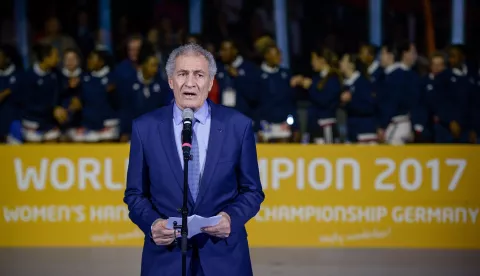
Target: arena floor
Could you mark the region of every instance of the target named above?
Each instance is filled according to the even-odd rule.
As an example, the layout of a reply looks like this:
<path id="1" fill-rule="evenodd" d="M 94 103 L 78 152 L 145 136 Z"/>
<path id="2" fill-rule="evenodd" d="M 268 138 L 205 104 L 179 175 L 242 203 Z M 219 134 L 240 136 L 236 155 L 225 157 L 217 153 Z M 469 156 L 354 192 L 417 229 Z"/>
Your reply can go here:
<path id="1" fill-rule="evenodd" d="M 480 276 L 480 251 L 397 250 L 379 249 L 271 249 L 257 248 L 252 250 L 252 258 L 254 265 L 254 275 L 259 276 L 402 276 Z M 139 275 L 139 263 L 141 250 L 137 248 L 124 248 L 116 249 L 106 248 L 84 249 L 9 249 L 1 248 L 0 253 L 0 275 L 5 276 L 128 276 Z"/>

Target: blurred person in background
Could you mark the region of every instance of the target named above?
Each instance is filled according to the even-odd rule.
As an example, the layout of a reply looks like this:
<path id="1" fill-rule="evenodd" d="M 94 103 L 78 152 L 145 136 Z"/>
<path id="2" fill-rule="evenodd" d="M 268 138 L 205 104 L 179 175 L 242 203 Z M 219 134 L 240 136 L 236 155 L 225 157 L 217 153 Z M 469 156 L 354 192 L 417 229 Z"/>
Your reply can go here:
<path id="1" fill-rule="evenodd" d="M 258 141 L 274 143 L 279 142 L 283 143 L 300 141 L 300 136 L 296 113 L 296 108 L 295 91 L 290 85 L 291 73 L 286 69 L 280 67 L 281 63 L 281 53 L 277 46 L 271 45 L 265 49 L 264 57 L 264 61 L 261 66 L 261 86 L 259 90 L 258 105 L 256 113 L 256 127 L 259 128 L 258 135 Z"/>
<path id="2" fill-rule="evenodd" d="M 173 94 L 167 82 L 162 79 L 159 74 L 159 61 L 154 49 L 150 45 L 145 43 L 141 48 L 138 61 L 140 66 L 136 76 L 122 81 L 118 86 L 118 88 L 121 98 L 121 110 L 122 116 L 120 142 L 128 142 L 130 139 L 132 121 L 140 116 L 163 106 L 169 105 L 173 99 Z"/>
<path id="3" fill-rule="evenodd" d="M 213 83 L 212 89 L 211 89 L 209 94 L 208 97 L 211 101 L 217 104 L 221 103 L 220 102 L 220 89 L 219 82 L 217 78 L 214 78 Z M 219 57 L 215 44 L 209 39 L 203 39 L 203 47 L 213 55 L 216 61 L 218 61 Z"/>
<path id="4" fill-rule="evenodd" d="M 172 21 L 169 17 L 164 17 L 161 19 L 159 31 L 160 29 L 161 40 L 163 44 L 163 47 L 166 52 L 169 52 L 178 45 L 182 44 L 183 40 L 183 37 L 182 30 L 176 30 Z"/>
<path id="5" fill-rule="evenodd" d="M 79 103 L 77 102 L 80 91 L 79 83 L 81 83 L 82 73 L 80 53 L 73 49 L 66 49 L 63 58 L 63 65 L 59 75 L 60 85 L 60 101 L 63 107 L 67 109 L 69 113 L 68 116 L 68 121 L 61 125 L 62 132 L 66 134 L 65 140 L 70 138 L 74 134 L 71 132 L 80 127 L 81 116 L 81 112 L 77 111 Z M 73 97 L 75 101 L 70 101 Z"/>
<path id="6" fill-rule="evenodd" d="M 480 144 L 480 70 L 479 68 L 478 74 L 474 79 L 475 84 L 473 89 L 472 90 L 471 104 L 470 106 L 472 122 L 472 130 L 470 134 L 470 141 L 471 143 Z"/>
<path id="7" fill-rule="evenodd" d="M 188 34 L 185 36 L 184 43 L 185 44 L 193 43 L 196 44 L 201 45 L 203 44 L 199 35 L 195 34 Z"/>
<path id="8" fill-rule="evenodd" d="M 355 54 L 348 53 L 343 55 L 340 61 L 340 70 L 344 77 L 343 86 L 343 91 L 340 97 L 341 105 L 347 111 L 347 129 L 348 141 L 352 143 L 377 143 L 375 111 L 375 101 L 372 83 L 367 79 L 368 75 L 361 71 L 363 67 L 359 58 Z"/>
<path id="9" fill-rule="evenodd" d="M 219 54 L 221 62 L 219 63 L 217 77 L 220 89 L 220 103 L 226 106 L 232 107 L 236 109 L 253 120 L 259 91 L 260 77 L 260 73 L 257 66 L 244 58 L 239 52 L 237 45 L 232 38 L 222 41 Z"/>
<path id="10" fill-rule="evenodd" d="M 397 47 L 401 57 L 400 60 L 400 66 L 405 72 L 405 80 L 404 80 L 406 89 L 403 93 L 407 100 L 407 104 L 410 108 L 408 112 L 411 122 L 412 120 L 412 116 L 415 110 L 419 107 L 419 103 L 421 94 L 421 88 L 420 75 L 416 71 L 412 69 L 416 64 L 418 55 L 416 48 L 414 44 L 409 42 L 404 42 Z M 418 137 L 424 129 L 421 125 L 412 122 L 413 130 L 414 137 Z"/>
<path id="11" fill-rule="evenodd" d="M 61 24 L 58 18 L 54 17 L 50 17 L 45 23 L 45 33 L 43 38 L 41 38 L 39 42 L 43 44 L 47 44 L 51 45 L 58 50 L 59 56 L 63 56 L 65 50 L 71 48 L 78 49 L 77 45 L 72 37 L 61 33 Z"/>
<path id="12" fill-rule="evenodd" d="M 85 56 L 92 51 L 95 47 L 95 37 L 90 29 L 90 25 L 89 18 L 87 11 L 82 10 L 78 13 L 77 18 L 77 26 L 75 34 L 75 38 L 82 56 Z"/>
<path id="13" fill-rule="evenodd" d="M 58 50 L 54 47 L 50 45 L 39 44 L 34 49 L 36 56 L 36 61 L 32 67 L 21 77 L 21 101 L 23 110 L 22 119 L 22 131 L 25 142 L 56 142 L 61 134 L 57 124 L 63 124 L 67 119 L 67 111 L 60 104 L 60 91 L 58 77 L 54 70 L 59 63 L 59 57 Z"/>
<path id="14" fill-rule="evenodd" d="M 0 48 L 0 143 L 5 143 L 9 134 L 11 125 L 14 120 L 18 119 L 18 107 L 15 101 L 17 97 L 15 97 L 18 92 L 17 88 L 19 83 L 19 75 L 20 73 L 11 59 L 11 55 L 8 50 L 8 47 L 2 45 Z"/>
<path id="15" fill-rule="evenodd" d="M 436 76 L 435 88 L 435 97 L 437 116 L 435 123 L 435 143 L 463 143 L 468 142 L 468 136 L 470 124 L 469 98 L 475 86 L 471 81 L 468 75 L 468 69 L 465 65 L 465 55 L 463 49 L 458 45 L 452 45 L 448 51 L 448 58 L 449 68 Z"/>
<path id="16" fill-rule="evenodd" d="M 383 70 L 380 65 L 380 63 L 376 60 L 377 56 L 377 50 L 375 46 L 370 44 L 365 44 L 360 47 L 359 54 L 359 58 L 363 64 L 363 65 L 366 70 L 362 70 L 362 71 L 366 71 L 368 73 L 369 79 L 372 83 L 376 84 L 376 81 L 380 79 L 382 74 L 383 74 Z"/>
<path id="17" fill-rule="evenodd" d="M 143 42 L 142 35 L 136 34 L 129 37 L 126 42 L 126 58 L 119 63 L 114 70 L 114 74 L 115 78 L 119 80 L 129 78 L 136 75 L 139 67 L 138 64 L 138 57 L 141 46 Z"/>
<path id="18" fill-rule="evenodd" d="M 438 112 L 435 100 L 435 86 L 436 88 L 435 80 L 437 75 L 443 72 L 446 68 L 446 55 L 440 52 L 435 52 L 430 58 L 430 73 L 422 77 L 420 81 L 420 94 L 418 102 L 412 113 L 412 123 L 416 132 L 415 142 L 429 143 L 434 141 L 434 122 L 438 122 Z"/>
<path id="19" fill-rule="evenodd" d="M 392 45 L 387 44 L 381 47 L 381 55 L 380 59 L 381 65 L 384 69 L 384 76 L 380 84 L 377 92 L 378 114 L 378 128 L 377 132 L 379 140 L 388 144 L 402 145 L 412 140 L 412 126 L 409 114 L 413 108 L 411 104 L 411 95 L 409 91 L 410 88 L 406 81 L 407 79 L 406 72 L 400 63 L 403 55 L 402 52 Z"/>
<path id="20" fill-rule="evenodd" d="M 155 54 L 159 62 L 159 72 L 158 72 L 163 80 L 167 81 L 168 78 L 165 70 L 166 60 L 165 55 L 161 47 L 160 35 L 158 29 L 156 28 L 151 28 L 147 33 L 146 42 L 150 44 L 149 48 L 150 47 L 152 47 Z"/>
<path id="21" fill-rule="evenodd" d="M 319 48 L 311 53 L 311 62 L 312 68 L 315 73 L 312 78 L 300 76 L 296 76 L 292 78 L 291 83 L 292 87 L 300 86 L 309 91 L 309 97 L 311 104 L 308 110 L 308 121 L 307 126 L 310 143 L 321 144 L 339 143 L 339 132 L 337 124 L 336 113 L 340 104 L 341 84 L 341 75 L 335 67 L 338 61 L 337 55 L 329 49 L 323 48 Z"/>
<path id="22" fill-rule="evenodd" d="M 109 58 L 107 52 L 95 50 L 88 55 L 87 64 L 88 73 L 83 75 L 80 85 L 80 94 L 78 98 L 78 102 L 77 109 L 81 109 L 82 114 L 81 127 L 77 129 L 72 137 L 73 142 L 110 142 L 118 139 L 120 125 L 116 108 L 118 103 L 118 96 L 115 92 L 115 87 L 113 74 L 108 63 Z"/>

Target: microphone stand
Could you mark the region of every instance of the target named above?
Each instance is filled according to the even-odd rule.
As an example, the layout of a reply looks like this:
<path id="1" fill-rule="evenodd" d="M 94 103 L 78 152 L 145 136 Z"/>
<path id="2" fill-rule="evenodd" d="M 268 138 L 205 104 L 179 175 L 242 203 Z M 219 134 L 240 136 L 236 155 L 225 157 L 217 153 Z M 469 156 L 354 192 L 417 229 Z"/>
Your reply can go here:
<path id="1" fill-rule="evenodd" d="M 182 263 L 182 276 L 187 276 L 186 262 L 187 252 L 188 222 L 187 223 L 188 209 L 188 164 L 191 159 L 190 148 L 184 148 L 183 152 L 184 164 L 184 176 L 183 199 L 183 204 L 181 209 L 178 210 L 181 212 L 182 218 L 182 222 L 179 227 L 175 221 L 174 224 L 175 234 L 179 228 L 181 232 L 181 241 Z"/>

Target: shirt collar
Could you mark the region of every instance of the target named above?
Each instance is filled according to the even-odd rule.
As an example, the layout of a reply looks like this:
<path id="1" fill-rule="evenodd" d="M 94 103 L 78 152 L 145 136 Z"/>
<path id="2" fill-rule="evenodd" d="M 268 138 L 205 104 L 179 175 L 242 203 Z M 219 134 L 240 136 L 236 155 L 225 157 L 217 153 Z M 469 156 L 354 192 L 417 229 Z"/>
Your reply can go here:
<path id="1" fill-rule="evenodd" d="M 235 68 L 237 68 L 242 65 L 244 60 L 242 56 L 237 56 L 235 60 L 233 61 L 231 65 Z"/>
<path id="2" fill-rule="evenodd" d="M 379 66 L 379 62 L 375 60 L 376 61 L 373 61 L 370 65 L 367 70 L 370 75 L 374 73 L 378 68 Z"/>
<path id="3" fill-rule="evenodd" d="M 271 67 L 264 62 L 264 63 L 261 64 L 261 68 L 264 72 L 272 74 L 278 72 L 278 67 L 274 68 L 275 67 Z"/>
<path id="4" fill-rule="evenodd" d="M 48 72 L 41 69 L 38 63 L 35 63 L 33 67 L 34 72 L 39 76 L 45 76 Z"/>
<path id="5" fill-rule="evenodd" d="M 106 76 L 110 71 L 109 67 L 108 66 L 104 66 L 103 68 L 97 71 L 92 71 L 91 74 L 93 77 L 101 78 Z"/>
<path id="6" fill-rule="evenodd" d="M 406 64 L 402 62 L 400 62 L 399 65 L 400 68 L 406 71 L 410 70 L 411 68 Z"/>
<path id="7" fill-rule="evenodd" d="M 14 64 L 12 64 L 9 66 L 4 70 L 0 70 L 0 76 L 7 76 L 13 73 L 15 70 L 16 69 Z"/>
<path id="8" fill-rule="evenodd" d="M 141 70 L 138 70 L 137 73 L 138 80 L 142 83 L 147 85 L 151 83 L 152 83 L 153 79 L 153 78 L 149 80 L 145 80 L 145 79 Z"/>
<path id="9" fill-rule="evenodd" d="M 465 74 L 463 75 L 468 75 L 468 68 L 466 64 L 465 63 L 462 67 L 462 72 Z"/>
<path id="10" fill-rule="evenodd" d="M 360 73 L 357 71 L 355 71 L 348 79 L 344 80 L 344 84 L 348 86 L 354 85 L 352 84 L 360 77 Z"/>
<path id="11" fill-rule="evenodd" d="M 203 105 L 198 110 L 194 112 L 194 118 L 200 122 L 201 124 L 205 124 L 207 120 L 210 115 L 210 108 L 206 100 Z M 174 103 L 173 112 L 174 123 L 177 125 L 181 124 L 183 119 L 182 116 L 182 110 L 178 107 L 176 103 Z"/>
<path id="12" fill-rule="evenodd" d="M 320 73 L 320 76 L 323 78 L 327 76 L 330 70 L 329 68 L 325 68 L 327 69 L 323 69 Z"/>
<path id="13" fill-rule="evenodd" d="M 80 68 L 76 68 L 74 71 L 70 71 L 66 68 L 62 68 L 62 74 L 66 77 L 77 77 L 81 74 L 82 70 Z"/>
<path id="14" fill-rule="evenodd" d="M 385 68 L 385 74 L 389 74 L 396 70 L 396 69 L 400 68 L 400 64 L 398 63 L 394 63 L 390 65 Z"/>

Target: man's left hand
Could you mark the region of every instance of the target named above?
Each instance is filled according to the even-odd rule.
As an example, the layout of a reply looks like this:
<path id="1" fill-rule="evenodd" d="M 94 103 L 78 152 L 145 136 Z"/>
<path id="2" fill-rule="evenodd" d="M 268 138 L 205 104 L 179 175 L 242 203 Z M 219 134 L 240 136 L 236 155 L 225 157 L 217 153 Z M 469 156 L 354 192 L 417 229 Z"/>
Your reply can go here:
<path id="1" fill-rule="evenodd" d="M 209 227 L 206 227 L 202 229 L 203 232 L 216 237 L 222 238 L 226 238 L 230 235 L 231 229 L 230 224 L 231 226 L 231 221 L 230 217 L 227 213 L 223 212 L 221 212 L 218 214 L 222 216 L 222 217 L 217 225 Z"/>

